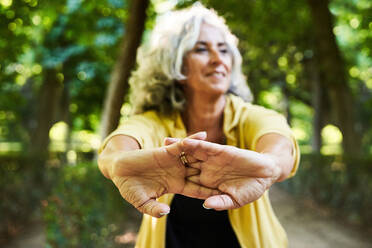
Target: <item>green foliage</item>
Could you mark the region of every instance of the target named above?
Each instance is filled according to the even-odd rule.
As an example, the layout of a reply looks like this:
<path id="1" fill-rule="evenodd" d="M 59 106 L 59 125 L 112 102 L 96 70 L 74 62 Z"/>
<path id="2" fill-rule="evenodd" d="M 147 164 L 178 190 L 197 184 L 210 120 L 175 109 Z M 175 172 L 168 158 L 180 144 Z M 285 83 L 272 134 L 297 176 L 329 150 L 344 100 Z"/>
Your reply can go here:
<path id="1" fill-rule="evenodd" d="M 316 154 L 302 155 L 300 167 L 295 177 L 294 177 L 279 184 L 292 193 L 299 196 L 308 197 L 320 203 L 331 207 L 337 210 L 340 215 L 352 222 L 364 225 L 371 228 L 372 216 L 370 209 L 372 205 L 372 174 L 370 168 L 372 162 L 372 158 L 362 158 L 334 156 L 323 156 Z"/>
<path id="2" fill-rule="evenodd" d="M 13 1 L 0 3 L 0 52 L 2 59 L 0 63 L 0 108 L 6 116 L 0 120 L 0 140 L 27 143 L 35 127 L 35 118 L 37 110 L 38 94 L 40 87 L 46 79 L 48 70 L 53 71 L 67 93 L 60 113 L 67 112 L 68 116 L 56 116 L 57 120 L 70 120 L 71 130 L 79 130 L 83 129 L 96 130 L 98 126 L 90 121 L 87 115 L 100 115 L 104 94 L 112 67 L 116 60 L 119 45 L 125 31 L 124 26 L 127 16 L 127 5 L 125 0 L 110 0 L 88 1 L 75 0 L 61 1 Z M 75 111 L 68 112 L 72 105 Z M 83 124 L 78 126 L 72 125 L 77 122 Z"/>
<path id="3" fill-rule="evenodd" d="M 0 156 L 0 193 L 2 200 L 0 207 L 0 244 L 10 239 L 40 212 L 40 202 L 42 206 L 42 212 L 46 226 L 47 239 L 48 247 L 118 247 L 113 238 L 120 233 L 125 222 L 127 209 L 131 207 L 122 198 L 114 185 L 103 177 L 95 163 L 85 163 L 81 162 L 75 166 L 62 166 L 63 154 L 54 154 L 49 160 L 48 165 L 40 171 L 40 162 L 17 154 Z M 79 154 L 82 160 L 92 154 Z"/>
<path id="4" fill-rule="evenodd" d="M 126 211 L 130 206 L 120 196 L 119 192 L 114 185 L 103 177 L 95 163 L 82 163 L 75 166 L 68 166 L 64 167 L 59 171 L 57 179 L 50 195 L 47 200 L 43 202 L 44 207 L 43 211 L 46 224 L 48 247 L 118 247 L 113 238 L 120 233 L 122 225 L 126 219 Z"/>
<path id="5" fill-rule="evenodd" d="M 30 158 L 16 154 L 12 155 L 10 154 L 5 156 L 4 155 L 0 157 L 0 193 L 1 197 L 0 214 L 0 245 L 3 240 L 7 240 L 13 235 L 17 234 L 17 230 L 21 229 L 25 224 L 33 218 L 33 215 L 38 208 L 41 200 L 47 196 L 53 175 L 54 170 L 44 171 L 40 170 L 39 161 L 36 159 L 31 160 Z"/>
<path id="6" fill-rule="evenodd" d="M 349 84 L 355 96 L 356 102 L 355 110 L 357 114 L 358 124 L 358 129 L 365 134 L 363 140 L 363 152 L 371 154 L 370 148 L 372 139 L 372 132 L 370 127 L 372 122 L 372 116 L 370 112 L 372 104 L 372 5 L 371 1 L 365 0 L 354 1 L 340 0 L 333 0 L 330 5 L 330 9 L 335 17 L 334 32 L 343 55 L 346 61 L 346 65 L 348 74 Z"/>

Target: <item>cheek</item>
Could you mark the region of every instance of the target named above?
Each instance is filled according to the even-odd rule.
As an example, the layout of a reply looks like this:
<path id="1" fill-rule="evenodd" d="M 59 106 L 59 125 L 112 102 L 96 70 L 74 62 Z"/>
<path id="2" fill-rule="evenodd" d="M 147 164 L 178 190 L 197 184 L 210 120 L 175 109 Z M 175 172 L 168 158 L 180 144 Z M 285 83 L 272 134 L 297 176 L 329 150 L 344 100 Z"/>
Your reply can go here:
<path id="1" fill-rule="evenodd" d="M 228 58 L 226 58 L 225 62 L 226 68 L 227 68 L 229 72 L 231 72 L 232 66 L 232 58 L 230 57 Z"/>
<path id="2" fill-rule="evenodd" d="M 191 77 L 197 77 L 201 76 L 202 72 L 202 68 L 200 64 L 196 61 L 193 63 L 189 64 L 188 69 L 188 76 Z"/>

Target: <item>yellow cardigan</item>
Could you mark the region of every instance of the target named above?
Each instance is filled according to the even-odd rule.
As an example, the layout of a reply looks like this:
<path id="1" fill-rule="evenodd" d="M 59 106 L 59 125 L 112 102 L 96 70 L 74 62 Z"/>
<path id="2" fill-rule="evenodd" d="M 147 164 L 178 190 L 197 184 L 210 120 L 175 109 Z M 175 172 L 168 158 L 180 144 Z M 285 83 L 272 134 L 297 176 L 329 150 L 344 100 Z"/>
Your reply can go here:
<path id="1" fill-rule="evenodd" d="M 290 176 L 294 175 L 298 167 L 300 154 L 298 145 L 284 117 L 273 110 L 269 110 L 259 106 L 246 103 L 238 97 L 232 95 L 228 95 L 226 105 L 224 111 L 224 120 L 223 129 L 228 145 L 251 150 L 255 150 L 255 146 L 257 141 L 262 135 L 274 132 L 289 138 L 293 141 L 295 164 Z M 228 210 L 228 214 L 230 222 L 242 248 L 258 248 L 287 247 L 287 239 L 286 234 L 273 212 L 267 191 L 263 196 L 257 200 L 238 209 Z M 142 114 L 133 116 L 126 120 L 112 133 L 106 138 L 101 147 L 100 151 L 103 149 L 109 139 L 116 135 L 124 134 L 135 138 L 139 143 L 143 149 L 158 147 L 162 146 L 165 137 L 173 137 L 182 138 L 186 137 L 186 131 L 180 113 L 176 112 L 169 116 L 164 116 L 154 111 L 148 111 Z M 165 248 L 166 217 L 156 218 L 144 214 L 137 241 L 135 248 Z M 166 194 L 157 200 L 170 205 L 174 194 Z"/>

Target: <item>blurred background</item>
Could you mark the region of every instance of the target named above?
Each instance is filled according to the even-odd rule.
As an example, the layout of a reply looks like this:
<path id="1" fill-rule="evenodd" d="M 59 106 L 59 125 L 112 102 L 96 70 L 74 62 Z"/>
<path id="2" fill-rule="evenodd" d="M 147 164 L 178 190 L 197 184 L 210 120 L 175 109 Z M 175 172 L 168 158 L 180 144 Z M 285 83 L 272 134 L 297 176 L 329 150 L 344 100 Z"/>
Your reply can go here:
<path id="1" fill-rule="evenodd" d="M 102 139 L 117 126 L 121 118 L 126 118 L 132 109 L 126 98 L 128 91 L 127 80 L 135 64 L 135 52 L 139 44 L 147 39 L 157 16 L 173 8 L 188 6 L 196 1 L 178 0 L 54 0 L 0 0 L 0 247 L 17 238 L 27 227 L 42 225 L 47 247 L 118 247 L 133 237 L 120 235 L 125 225 L 130 225 L 133 210 L 120 196 L 113 185 L 99 173 L 96 163 L 96 152 Z M 239 48 L 243 57 L 243 69 L 255 97 L 254 102 L 285 114 L 301 146 L 302 160 L 297 176 L 279 185 L 294 197 L 305 197 L 332 210 L 332 215 L 341 216 L 346 222 L 364 229 L 372 235 L 372 90 L 372 2 L 368 0 L 227 0 L 206 0 L 201 2 L 224 16 L 232 32 L 240 39 Z"/>

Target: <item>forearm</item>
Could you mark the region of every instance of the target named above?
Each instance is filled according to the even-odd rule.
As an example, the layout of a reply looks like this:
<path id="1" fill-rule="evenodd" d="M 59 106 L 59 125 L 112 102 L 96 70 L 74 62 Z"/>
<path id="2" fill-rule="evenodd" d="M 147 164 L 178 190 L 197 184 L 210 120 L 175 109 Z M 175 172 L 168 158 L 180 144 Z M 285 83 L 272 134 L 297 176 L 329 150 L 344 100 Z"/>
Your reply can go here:
<path id="1" fill-rule="evenodd" d="M 276 180 L 278 182 L 285 180 L 289 175 L 293 168 L 295 161 L 293 154 L 294 152 L 294 147 L 292 141 L 285 137 L 281 135 L 274 133 L 270 133 L 261 137 L 258 141 L 256 147 L 256 151 L 271 158 L 274 162 L 276 167 L 280 169 L 279 174 Z"/>
<path id="2" fill-rule="evenodd" d="M 103 150 L 98 157 L 98 165 L 100 170 L 105 177 L 112 180 L 112 174 L 113 168 L 124 151 L 129 151 L 133 150 L 140 149 L 140 146 L 137 141 L 133 138 L 129 136 L 123 135 L 118 135 L 111 138 L 108 142 Z"/>

